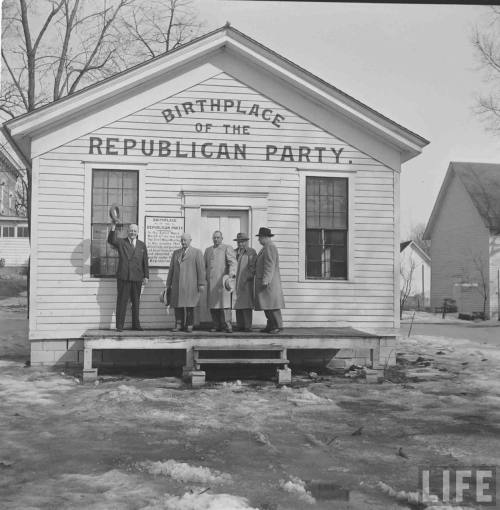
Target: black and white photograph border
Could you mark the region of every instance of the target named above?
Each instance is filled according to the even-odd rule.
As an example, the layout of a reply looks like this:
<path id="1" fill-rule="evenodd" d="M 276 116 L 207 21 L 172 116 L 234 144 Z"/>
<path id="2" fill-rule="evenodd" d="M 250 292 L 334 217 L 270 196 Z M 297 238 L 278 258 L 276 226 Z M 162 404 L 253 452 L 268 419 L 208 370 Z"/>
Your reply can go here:
<path id="1" fill-rule="evenodd" d="M 128 510 L 476 509 L 497 507 L 497 470 L 500 447 L 500 159 L 499 128 L 500 8 L 486 5 L 210 0 L 6 0 L 2 1 L 0 124 L 0 508 L 7 510 L 55 509 Z"/>

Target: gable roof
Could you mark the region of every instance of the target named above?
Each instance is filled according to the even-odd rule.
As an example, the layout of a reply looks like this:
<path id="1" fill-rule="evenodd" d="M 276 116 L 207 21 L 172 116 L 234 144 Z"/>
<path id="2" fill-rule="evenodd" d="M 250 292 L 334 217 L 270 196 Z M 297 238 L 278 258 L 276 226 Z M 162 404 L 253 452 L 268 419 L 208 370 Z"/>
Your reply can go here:
<path id="1" fill-rule="evenodd" d="M 162 77 L 166 79 L 175 71 L 179 71 L 189 63 L 195 62 L 222 50 L 261 67 L 310 97 L 374 133 L 379 138 L 399 151 L 403 162 L 416 156 L 430 142 L 393 121 L 242 33 L 228 24 L 177 48 L 140 64 L 47 105 L 8 121 L 4 125 L 25 156 L 30 159 L 30 140 L 39 134 L 58 127 L 68 118 L 80 115 L 91 107 L 97 109 L 113 101 L 118 102 L 128 92 L 137 88 L 144 87 Z"/>
<path id="2" fill-rule="evenodd" d="M 430 264 L 430 260 L 431 260 L 428 254 L 416 243 L 412 240 L 408 241 L 407 241 L 400 243 L 400 252 L 403 252 L 410 245 L 412 249 L 417 252 L 420 257 L 426 262 Z"/>
<path id="3" fill-rule="evenodd" d="M 500 164 L 465 162 L 450 162 L 448 169 L 430 217 L 428 224 L 424 233 L 424 239 L 430 239 L 435 222 L 438 216 L 453 175 L 457 177 L 464 187 L 485 225 L 492 233 L 500 233 Z"/>

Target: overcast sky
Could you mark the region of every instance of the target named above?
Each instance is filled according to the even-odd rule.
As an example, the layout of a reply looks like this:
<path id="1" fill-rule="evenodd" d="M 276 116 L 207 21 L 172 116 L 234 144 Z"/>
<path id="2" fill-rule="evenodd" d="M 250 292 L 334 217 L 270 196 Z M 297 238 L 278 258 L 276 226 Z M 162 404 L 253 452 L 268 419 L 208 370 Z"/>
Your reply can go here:
<path id="1" fill-rule="evenodd" d="M 431 142 L 418 157 L 403 165 L 401 184 L 401 234 L 404 239 L 412 225 L 427 221 L 450 161 L 500 162 L 500 139 L 487 132 L 484 125 L 474 114 L 475 98 L 486 87 L 470 41 L 473 27 L 488 18 L 489 8 L 484 6 L 434 5 L 352 4 L 301 2 L 280 2 L 229 0 L 196 0 L 201 19 L 205 20 L 205 32 L 230 22 L 232 26 L 291 60 L 400 124 L 422 136 Z"/>

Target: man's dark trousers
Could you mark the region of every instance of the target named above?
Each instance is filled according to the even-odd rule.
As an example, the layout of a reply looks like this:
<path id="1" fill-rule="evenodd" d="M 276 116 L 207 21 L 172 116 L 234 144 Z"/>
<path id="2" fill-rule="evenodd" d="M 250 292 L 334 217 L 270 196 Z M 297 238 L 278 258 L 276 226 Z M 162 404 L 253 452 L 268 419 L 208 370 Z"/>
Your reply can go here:
<path id="1" fill-rule="evenodd" d="M 273 330 L 276 329 L 283 329 L 282 315 L 280 309 L 275 309 L 273 310 L 264 310 L 265 315 L 267 319 L 267 329 Z"/>
<path id="2" fill-rule="evenodd" d="M 132 302 L 132 328 L 136 328 L 140 327 L 139 310 L 139 305 L 142 285 L 142 281 L 133 281 L 117 279 L 117 294 L 116 317 L 116 329 L 123 329 L 124 325 L 127 307 L 129 300 Z"/>
<path id="3" fill-rule="evenodd" d="M 177 306 L 174 310 L 176 323 L 180 323 L 182 327 L 194 326 L 194 307 L 187 307 L 183 308 L 181 307 L 177 308 Z"/>

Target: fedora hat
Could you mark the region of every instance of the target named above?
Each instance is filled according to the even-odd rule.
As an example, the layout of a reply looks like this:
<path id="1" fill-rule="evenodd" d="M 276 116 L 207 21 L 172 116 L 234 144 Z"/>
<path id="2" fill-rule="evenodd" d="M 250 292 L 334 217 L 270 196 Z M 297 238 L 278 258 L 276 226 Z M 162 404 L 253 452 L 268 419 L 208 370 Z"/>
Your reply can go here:
<path id="1" fill-rule="evenodd" d="M 118 206 L 118 205 L 115 204 L 110 207 L 109 214 L 113 222 L 117 222 L 119 220 L 120 216 L 120 210 Z"/>
<path id="2" fill-rule="evenodd" d="M 260 227 L 258 234 L 255 236 L 272 237 L 275 235 L 273 233 L 272 235 L 271 229 L 270 229 L 266 227 Z"/>
<path id="3" fill-rule="evenodd" d="M 234 290 L 234 278 L 232 278 L 228 275 L 227 274 L 223 276 L 223 285 L 226 291 L 231 292 L 235 291 Z"/>
<path id="4" fill-rule="evenodd" d="M 238 233 L 235 239 L 232 240 L 235 241 L 245 241 L 249 240 L 249 238 L 247 234 L 245 233 Z"/>

